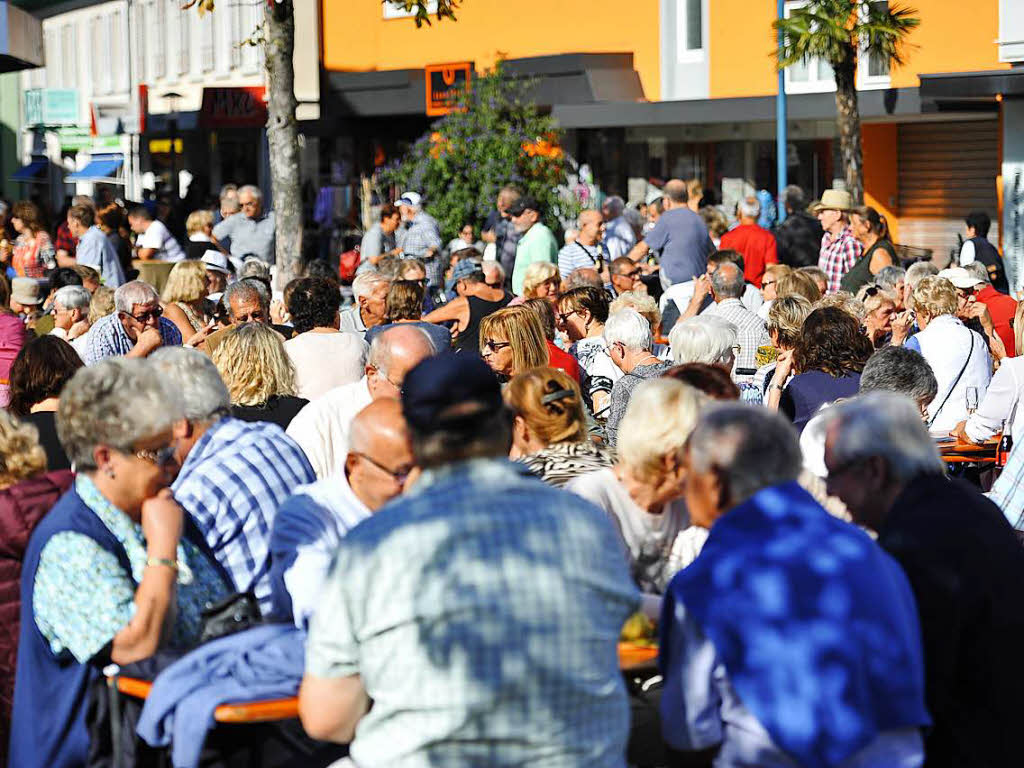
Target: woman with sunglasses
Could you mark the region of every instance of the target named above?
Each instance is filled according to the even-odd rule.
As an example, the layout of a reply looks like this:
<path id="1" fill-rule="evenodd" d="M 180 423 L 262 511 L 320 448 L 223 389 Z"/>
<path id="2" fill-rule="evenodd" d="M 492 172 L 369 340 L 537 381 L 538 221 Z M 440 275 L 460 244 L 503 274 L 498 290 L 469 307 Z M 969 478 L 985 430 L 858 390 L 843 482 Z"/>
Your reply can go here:
<path id="1" fill-rule="evenodd" d="M 604 335 L 604 327 L 609 315 L 609 296 L 605 290 L 588 286 L 571 289 L 559 298 L 556 321 L 560 329 L 564 331 L 572 344 L 569 351 L 578 359 L 581 370 L 581 386 L 584 398 L 597 420 L 602 421 L 607 417 L 611 389 L 623 373 L 610 358 Z"/>
<path id="2" fill-rule="evenodd" d="M 549 354 L 541 322 L 535 312 L 523 306 L 509 306 L 485 317 L 479 322 L 480 354 L 504 384 L 514 376 L 529 369 L 549 365 Z"/>
<path id="3" fill-rule="evenodd" d="M 10 764 L 26 767 L 85 764 L 89 746 L 85 715 L 88 690 L 110 662 L 123 666 L 150 657 L 160 648 L 188 649 L 199 641 L 203 606 L 230 593 L 228 578 L 167 488 L 175 472 L 173 426 L 185 411 L 179 393 L 165 386 L 156 370 L 146 361 L 116 358 L 79 371 L 62 391 L 57 418 L 58 432 L 77 473 L 73 486 L 37 526 L 24 557 L 20 631 L 12 729 Z"/>

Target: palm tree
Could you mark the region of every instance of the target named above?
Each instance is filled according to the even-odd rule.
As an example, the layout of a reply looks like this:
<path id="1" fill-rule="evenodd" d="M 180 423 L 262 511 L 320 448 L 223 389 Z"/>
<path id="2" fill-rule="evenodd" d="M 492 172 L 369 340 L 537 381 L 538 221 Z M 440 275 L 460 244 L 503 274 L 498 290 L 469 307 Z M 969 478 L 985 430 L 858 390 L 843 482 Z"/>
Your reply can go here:
<path id="1" fill-rule="evenodd" d="M 782 38 L 780 47 L 776 54 L 776 66 L 780 70 L 798 63 L 818 59 L 828 62 L 832 67 L 836 84 L 837 123 L 847 187 L 857 205 L 863 200 L 861 127 L 855 78 L 859 53 L 874 56 L 898 66 L 905 64 L 906 38 L 920 23 L 915 9 L 865 0 L 810 0 L 804 5 L 793 9 L 788 18 L 776 20 L 773 25 Z"/>

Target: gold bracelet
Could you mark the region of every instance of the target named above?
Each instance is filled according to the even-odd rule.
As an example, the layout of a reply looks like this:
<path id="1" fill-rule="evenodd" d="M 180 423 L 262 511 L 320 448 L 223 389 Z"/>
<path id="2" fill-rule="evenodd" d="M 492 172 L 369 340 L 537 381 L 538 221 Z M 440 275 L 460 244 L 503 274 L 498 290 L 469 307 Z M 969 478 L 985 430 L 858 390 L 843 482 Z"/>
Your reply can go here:
<path id="1" fill-rule="evenodd" d="M 177 572 L 179 568 L 177 561 L 164 558 L 147 558 L 146 563 L 146 567 L 151 567 L 162 566 L 170 568 Z"/>

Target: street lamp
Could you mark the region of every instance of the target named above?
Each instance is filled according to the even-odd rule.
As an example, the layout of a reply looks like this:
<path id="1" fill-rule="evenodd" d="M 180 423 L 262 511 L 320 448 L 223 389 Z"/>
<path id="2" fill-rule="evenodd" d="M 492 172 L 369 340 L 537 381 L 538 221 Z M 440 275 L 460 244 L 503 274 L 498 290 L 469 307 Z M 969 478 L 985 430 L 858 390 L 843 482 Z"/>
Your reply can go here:
<path id="1" fill-rule="evenodd" d="M 184 97 L 176 92 L 172 91 L 164 94 L 160 97 L 169 101 L 168 107 L 169 111 L 168 125 L 170 136 L 171 176 L 172 188 L 174 199 L 179 199 L 179 189 L 176 166 L 176 155 L 177 123 L 178 101 Z"/>

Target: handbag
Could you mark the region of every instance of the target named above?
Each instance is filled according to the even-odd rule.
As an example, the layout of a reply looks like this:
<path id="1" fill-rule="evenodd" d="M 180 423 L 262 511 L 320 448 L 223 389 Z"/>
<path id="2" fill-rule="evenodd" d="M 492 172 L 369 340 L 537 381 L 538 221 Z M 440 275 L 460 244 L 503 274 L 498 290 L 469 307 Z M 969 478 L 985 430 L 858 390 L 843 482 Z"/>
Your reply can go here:
<path id="1" fill-rule="evenodd" d="M 930 429 L 932 425 L 946 404 L 966 370 L 970 360 L 973 355 L 974 339 L 974 332 L 967 329 L 970 334 L 970 348 L 968 354 L 960 371 L 957 375 L 939 407 L 928 421 L 926 427 Z"/>
<path id="2" fill-rule="evenodd" d="M 209 603 L 201 610 L 201 627 L 199 644 L 242 631 L 262 623 L 262 618 L 257 601 L 253 592 L 249 591 L 229 595 L 217 601 Z"/>

